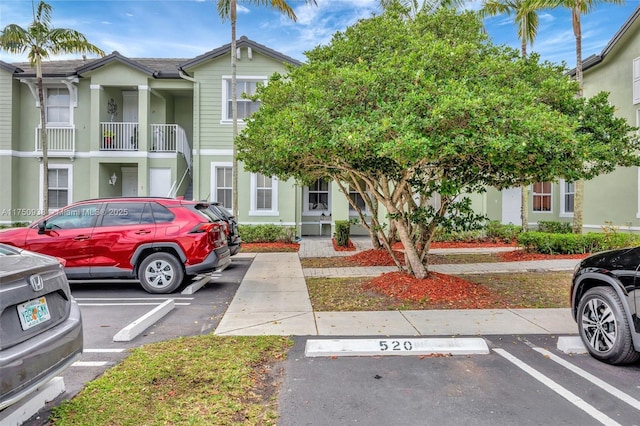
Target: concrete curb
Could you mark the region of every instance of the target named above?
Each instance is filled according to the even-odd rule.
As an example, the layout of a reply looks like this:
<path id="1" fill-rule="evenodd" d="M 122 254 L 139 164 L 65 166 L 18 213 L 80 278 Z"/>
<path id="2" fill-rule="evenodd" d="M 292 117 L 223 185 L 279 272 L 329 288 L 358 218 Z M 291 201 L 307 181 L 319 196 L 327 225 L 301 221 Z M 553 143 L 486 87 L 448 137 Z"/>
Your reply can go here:
<path id="1" fill-rule="evenodd" d="M 169 299 L 149 312 L 128 325 L 117 333 L 113 338 L 114 342 L 130 341 L 132 340 L 157 321 L 163 317 L 175 308 L 175 302 L 173 299 Z"/>
<path id="2" fill-rule="evenodd" d="M 487 343 L 483 338 L 382 338 L 378 339 L 307 339 L 305 350 L 305 356 L 310 357 L 385 356 L 426 356 L 439 354 L 444 355 L 461 355 L 486 354 L 490 353 Z"/>
<path id="3" fill-rule="evenodd" d="M 44 407 L 46 403 L 53 400 L 61 394 L 65 392 L 66 388 L 62 377 L 56 376 L 36 391 L 17 403 L 4 409 L 0 414 L 0 423 L 4 426 L 18 426 L 29 419 Z"/>

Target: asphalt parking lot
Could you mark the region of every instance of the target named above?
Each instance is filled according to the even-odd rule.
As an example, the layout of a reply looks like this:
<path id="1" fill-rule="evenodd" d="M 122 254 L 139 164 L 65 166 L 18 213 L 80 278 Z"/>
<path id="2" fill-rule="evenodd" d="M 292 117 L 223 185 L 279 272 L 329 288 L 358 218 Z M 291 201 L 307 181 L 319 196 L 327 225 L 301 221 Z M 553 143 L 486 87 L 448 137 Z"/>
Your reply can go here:
<path id="1" fill-rule="evenodd" d="M 305 350 L 308 340 L 329 339 L 322 336 L 298 336 L 287 360 L 279 366 L 282 380 L 279 396 L 280 425 L 304 425 L 469 424 L 477 425 L 514 424 L 557 424 L 576 425 L 607 424 L 640 425 L 640 364 L 615 368 L 584 355 L 567 355 L 557 350 L 557 335 L 539 334 L 534 335 L 482 335 L 489 348 L 488 354 L 461 356 L 416 356 L 306 357 Z M 78 392 L 84 385 L 124 358 L 130 348 L 179 336 L 205 334 L 214 330 L 234 296 L 252 260 L 239 258 L 234 264 L 193 295 L 149 295 L 136 284 L 99 282 L 73 283 L 72 290 L 82 309 L 85 335 L 85 351 L 81 359 L 64 374 L 66 392 L 50 405 L 54 406 Z M 175 309 L 129 342 L 114 342 L 113 338 L 124 326 L 170 299 L 175 303 Z M 25 425 L 46 425 L 48 413 L 47 409 L 28 420 Z M 331 338 L 364 339 L 372 336 L 331 336 Z M 405 341 L 401 336 L 378 337 L 380 339 Z"/>
<path id="2" fill-rule="evenodd" d="M 640 421 L 640 363 L 628 366 L 616 367 L 601 363 L 587 355 L 568 356 L 556 350 L 556 336 L 541 335 L 519 336 L 484 336 L 491 350 L 487 355 L 425 357 L 415 356 L 343 357 L 309 358 L 304 353 L 306 338 L 296 338 L 296 343 L 284 365 L 284 378 L 280 394 L 280 425 L 460 425 L 560 425 L 638 425 Z"/>
<path id="3" fill-rule="evenodd" d="M 126 357 L 129 350 L 153 342 L 167 340 L 182 336 L 190 336 L 210 333 L 217 325 L 235 294 L 250 264 L 252 259 L 234 259 L 232 265 L 222 272 L 212 274 L 212 279 L 195 293 L 191 295 L 183 295 L 179 292 L 168 295 L 153 295 L 146 292 L 135 281 L 76 281 L 71 283 L 72 293 L 78 302 L 82 313 L 84 336 L 84 350 L 81 358 L 63 373 L 65 392 L 28 420 L 22 424 L 28 426 L 42 426 L 48 424 L 47 419 L 51 407 L 58 405 L 64 400 L 71 398 L 83 388 L 86 383 L 94 379 Z M 130 341 L 114 341 L 114 336 L 127 326 L 168 300 L 173 300 L 175 305 L 174 309 Z"/>

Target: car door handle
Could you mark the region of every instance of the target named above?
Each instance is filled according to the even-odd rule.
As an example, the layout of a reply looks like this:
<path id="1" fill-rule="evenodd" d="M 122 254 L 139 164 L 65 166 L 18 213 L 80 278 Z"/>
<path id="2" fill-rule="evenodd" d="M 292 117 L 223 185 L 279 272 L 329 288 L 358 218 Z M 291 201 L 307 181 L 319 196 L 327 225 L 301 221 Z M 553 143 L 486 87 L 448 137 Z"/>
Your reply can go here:
<path id="1" fill-rule="evenodd" d="M 84 241 L 89 239 L 91 237 L 88 235 L 79 235 L 73 238 L 76 241 Z"/>
<path id="2" fill-rule="evenodd" d="M 152 232 L 149 230 L 143 230 L 145 229 L 137 231 L 136 230 L 135 234 L 142 235 L 148 234 Z"/>

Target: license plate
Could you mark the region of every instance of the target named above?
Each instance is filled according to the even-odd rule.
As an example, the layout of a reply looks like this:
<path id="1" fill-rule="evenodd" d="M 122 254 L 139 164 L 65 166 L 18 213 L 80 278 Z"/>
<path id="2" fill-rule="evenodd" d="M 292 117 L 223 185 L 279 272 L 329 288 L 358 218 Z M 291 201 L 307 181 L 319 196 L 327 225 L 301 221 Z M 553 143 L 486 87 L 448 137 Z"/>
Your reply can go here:
<path id="1" fill-rule="evenodd" d="M 18 305 L 18 313 L 23 331 L 31 328 L 50 319 L 51 317 L 47 304 L 46 298 L 44 296 L 37 299 Z"/>

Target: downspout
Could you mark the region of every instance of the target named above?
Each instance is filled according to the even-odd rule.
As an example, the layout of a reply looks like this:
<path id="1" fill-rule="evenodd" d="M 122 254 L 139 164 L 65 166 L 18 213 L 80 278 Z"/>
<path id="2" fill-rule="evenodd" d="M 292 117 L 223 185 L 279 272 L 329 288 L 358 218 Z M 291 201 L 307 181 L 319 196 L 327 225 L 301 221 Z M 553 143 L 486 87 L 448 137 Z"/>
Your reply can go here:
<path id="1" fill-rule="evenodd" d="M 178 70 L 180 78 L 193 83 L 194 87 L 193 129 L 193 147 L 192 151 L 193 171 L 192 179 L 193 187 L 193 199 L 200 199 L 200 182 L 199 178 L 200 174 L 200 159 L 199 155 L 200 149 L 200 118 L 199 83 L 197 80 L 186 74 L 180 67 Z"/>

